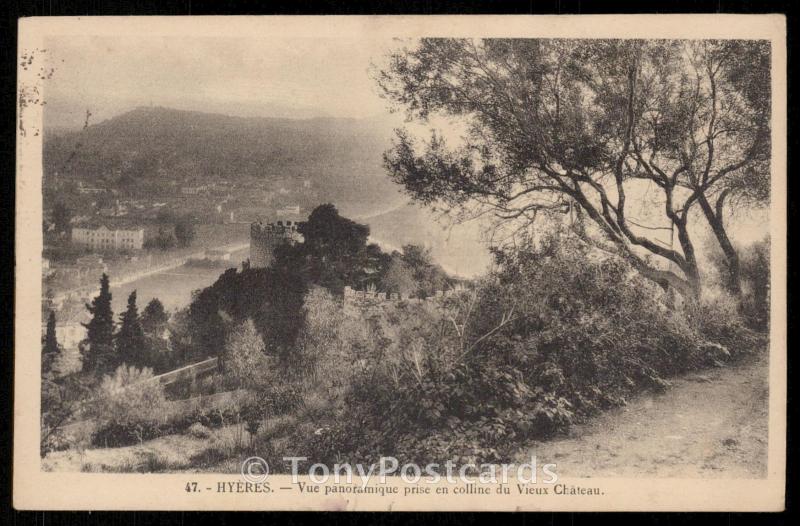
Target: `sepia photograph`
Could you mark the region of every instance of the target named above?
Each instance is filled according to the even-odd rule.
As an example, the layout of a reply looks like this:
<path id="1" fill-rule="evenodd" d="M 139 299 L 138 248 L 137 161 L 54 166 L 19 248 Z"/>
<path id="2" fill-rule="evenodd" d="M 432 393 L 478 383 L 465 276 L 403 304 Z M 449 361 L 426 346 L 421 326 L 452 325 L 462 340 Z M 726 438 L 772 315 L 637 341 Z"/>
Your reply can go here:
<path id="1" fill-rule="evenodd" d="M 23 150 L 18 167 L 18 254 L 17 367 L 17 451 L 16 489 L 25 490 L 27 477 L 59 477 L 100 489 L 117 474 L 136 475 L 164 494 L 137 505 L 163 509 L 172 494 L 179 509 L 237 506 L 306 509 L 464 508 L 521 509 L 529 506 L 614 508 L 669 507 L 669 492 L 628 504 L 616 480 L 645 493 L 649 483 L 718 488 L 688 505 L 782 509 L 785 443 L 785 260 L 785 197 L 785 51 L 783 17 L 747 17 L 706 36 L 593 35 L 571 20 L 559 34 L 503 31 L 503 18 L 536 30 L 538 17 L 473 17 L 451 33 L 409 30 L 392 17 L 306 17 L 302 23 L 281 17 L 226 19 L 159 21 L 106 21 L 90 18 L 21 24 L 18 143 Z M 732 481 L 762 484 L 749 505 L 743 489 L 721 490 Z"/>

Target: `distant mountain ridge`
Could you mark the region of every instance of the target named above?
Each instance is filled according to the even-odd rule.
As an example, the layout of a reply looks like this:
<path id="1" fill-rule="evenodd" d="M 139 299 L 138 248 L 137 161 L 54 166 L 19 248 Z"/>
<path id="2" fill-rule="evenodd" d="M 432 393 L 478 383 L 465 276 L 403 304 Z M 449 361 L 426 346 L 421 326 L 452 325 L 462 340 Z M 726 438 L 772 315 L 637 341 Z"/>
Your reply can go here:
<path id="1" fill-rule="evenodd" d="M 436 221 L 435 215 L 422 207 L 409 205 L 399 186 L 390 181 L 382 164 L 382 154 L 390 145 L 392 126 L 375 119 L 347 119 L 323 117 L 300 119 L 244 117 L 153 107 L 141 107 L 78 131 L 45 132 L 44 151 L 45 175 L 60 171 L 59 177 L 73 177 L 90 183 L 114 188 L 127 179 L 157 187 L 175 180 L 192 181 L 206 178 L 235 182 L 246 175 L 261 178 L 276 190 L 286 181 L 309 180 L 317 193 L 319 202 L 334 202 L 344 215 L 370 225 L 374 238 L 398 248 L 407 242 L 432 247 L 434 258 L 454 274 L 469 276 L 482 272 L 490 261 L 475 224 L 457 226 L 451 231 Z"/>
<path id="2" fill-rule="evenodd" d="M 191 179 L 208 178 L 233 181 L 243 177 L 258 177 L 270 181 L 300 178 L 308 179 L 330 200 L 348 201 L 378 199 L 396 195 L 398 188 L 388 179 L 382 166 L 382 153 L 389 145 L 392 127 L 373 119 L 362 120 L 322 117 L 299 119 L 256 117 L 239 117 L 158 107 L 140 107 L 78 131 L 45 132 L 44 165 L 46 175 L 59 171 L 60 175 L 112 186 L 124 180 Z"/>

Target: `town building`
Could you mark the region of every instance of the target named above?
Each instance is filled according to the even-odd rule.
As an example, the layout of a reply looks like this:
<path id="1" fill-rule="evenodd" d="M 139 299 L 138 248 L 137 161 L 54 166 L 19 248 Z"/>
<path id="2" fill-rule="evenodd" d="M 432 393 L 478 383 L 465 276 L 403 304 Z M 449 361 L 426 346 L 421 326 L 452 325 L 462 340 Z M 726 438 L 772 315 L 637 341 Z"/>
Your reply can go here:
<path id="1" fill-rule="evenodd" d="M 107 207 L 102 207 L 99 211 L 99 215 L 106 217 L 119 217 L 124 216 L 128 214 L 128 208 L 125 204 L 120 204 L 120 200 L 116 199 L 115 204 Z"/>
<path id="2" fill-rule="evenodd" d="M 298 216 L 300 215 L 300 205 L 294 205 L 292 206 L 285 206 L 276 210 L 276 216 L 281 219 L 289 217 Z"/>
<path id="3" fill-rule="evenodd" d="M 57 342 L 65 349 L 73 349 L 78 348 L 80 342 L 86 338 L 86 329 L 82 323 L 78 322 L 71 322 L 67 323 L 57 323 L 55 329 Z"/>
<path id="4" fill-rule="evenodd" d="M 77 227 L 72 229 L 71 239 L 73 243 L 83 245 L 95 250 L 138 250 L 142 249 L 144 241 L 144 229 L 140 228 L 136 229 L 110 229 L 104 225 L 95 228 L 91 227 Z"/>
<path id="5" fill-rule="evenodd" d="M 199 185 L 197 186 L 185 186 L 181 187 L 181 193 L 184 195 L 200 195 L 206 193 L 209 189 L 209 185 Z"/>
<path id="6" fill-rule="evenodd" d="M 80 194 L 89 195 L 103 194 L 106 190 L 105 188 L 93 187 L 84 186 L 83 182 L 79 181 L 78 184 L 78 190 Z"/>
<path id="7" fill-rule="evenodd" d="M 93 255 L 86 255 L 76 259 L 76 267 L 82 272 L 92 275 L 97 275 L 108 271 L 108 267 L 101 256 Z"/>
<path id="8" fill-rule="evenodd" d="M 79 321 L 73 320 L 66 323 L 57 322 L 55 329 L 56 339 L 61 349 L 55 359 L 52 367 L 57 378 L 81 371 L 82 361 L 80 353 L 80 343 L 87 337 L 87 331 L 84 325 Z M 42 325 L 42 336 L 47 332 L 46 323 Z"/>

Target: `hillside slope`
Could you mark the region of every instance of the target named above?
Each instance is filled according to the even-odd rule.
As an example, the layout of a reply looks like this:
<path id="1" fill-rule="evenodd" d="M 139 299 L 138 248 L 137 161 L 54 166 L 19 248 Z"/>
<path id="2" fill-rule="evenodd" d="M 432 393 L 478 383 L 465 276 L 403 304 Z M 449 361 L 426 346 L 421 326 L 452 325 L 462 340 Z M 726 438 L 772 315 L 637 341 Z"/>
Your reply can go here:
<path id="1" fill-rule="evenodd" d="M 264 118 L 247 118 L 153 107 L 142 107 L 78 131 L 45 134 L 44 155 L 45 177 L 57 172 L 66 178 L 75 177 L 96 184 L 116 185 L 148 180 L 166 184 L 170 181 L 203 178 L 233 181 L 253 177 L 275 182 L 297 179 L 309 180 L 327 199 L 343 203 L 355 201 L 379 202 L 383 206 L 398 194 L 396 187 L 388 178 L 382 166 L 382 152 L 389 147 L 391 128 L 376 120 L 318 118 L 303 120 Z"/>
<path id="2" fill-rule="evenodd" d="M 248 118 L 154 107 L 141 107 L 78 131 L 56 129 L 46 130 L 44 148 L 45 178 L 58 172 L 60 180 L 80 181 L 91 186 L 118 188 L 139 186 L 152 194 L 174 191 L 174 184 L 193 184 L 200 181 L 263 181 L 265 187 L 274 190 L 284 186 L 300 186 L 307 180 L 315 190 L 312 206 L 324 202 L 334 202 L 342 214 L 370 225 L 373 237 L 390 249 L 409 243 L 430 246 L 435 259 L 453 274 L 472 276 L 484 270 L 490 261 L 488 252 L 480 243 L 480 226 L 475 224 L 460 225 L 450 228 L 427 209 L 409 204 L 400 187 L 390 180 L 382 163 L 382 153 L 391 146 L 392 124 L 376 119 L 348 119 L 320 118 L 308 119 Z"/>

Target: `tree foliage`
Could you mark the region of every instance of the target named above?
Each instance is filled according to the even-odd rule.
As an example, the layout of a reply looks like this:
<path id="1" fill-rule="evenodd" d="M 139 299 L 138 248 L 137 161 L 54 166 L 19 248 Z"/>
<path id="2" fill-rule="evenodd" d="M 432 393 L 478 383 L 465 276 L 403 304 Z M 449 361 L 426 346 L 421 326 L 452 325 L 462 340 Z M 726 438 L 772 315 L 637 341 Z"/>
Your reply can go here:
<path id="1" fill-rule="evenodd" d="M 739 273 L 737 256 L 730 243 L 722 216 L 740 202 L 759 203 L 768 198 L 770 139 L 769 44 L 761 41 L 644 41 L 640 40 L 422 39 L 416 46 L 396 51 L 377 79 L 387 97 L 407 112 L 409 118 L 425 122 L 434 113 L 458 118 L 468 126 L 464 146 L 452 148 L 436 133 L 424 147 L 406 131 L 399 130 L 395 147 L 384 156 L 389 172 L 415 199 L 428 204 L 436 202 L 477 214 L 490 210 L 505 227 L 525 229 L 539 218 L 574 208 L 582 230 L 586 240 L 624 257 L 652 279 L 690 292 L 699 289 L 698 263 L 690 233 L 691 212 L 699 206 L 728 260 L 730 289 L 738 290 Z M 678 246 L 663 246 L 652 234 L 659 224 L 642 224 L 633 217 L 627 197 L 634 198 L 643 183 L 659 189 L 663 222 L 676 228 Z M 664 271 L 649 263 L 647 255 L 672 263 L 679 271 Z"/>
<path id="2" fill-rule="evenodd" d="M 263 339 L 256 329 L 252 319 L 248 319 L 233 329 L 228 336 L 225 347 L 224 366 L 225 372 L 234 378 L 241 387 L 250 388 L 258 386 L 267 377 L 269 364 Z"/>
<path id="3" fill-rule="evenodd" d="M 195 238 L 195 231 L 194 226 L 189 218 L 185 217 L 182 217 L 175 222 L 174 229 L 174 236 L 179 246 L 183 247 L 187 247 L 191 245 Z"/>
<path id="4" fill-rule="evenodd" d="M 153 371 L 149 368 L 137 368 L 133 366 L 119 365 L 111 375 L 105 375 L 95 391 L 90 411 L 98 423 L 93 439 L 96 444 L 113 447 L 133 443 L 141 443 L 145 440 L 154 438 L 154 430 L 164 421 L 166 404 L 166 399 L 162 384 L 153 380 Z"/>
<path id="5" fill-rule="evenodd" d="M 392 254 L 391 260 L 385 274 L 382 279 L 381 284 L 382 289 L 392 293 L 407 294 L 411 294 L 417 292 L 417 282 L 415 281 L 413 272 L 404 261 L 400 253 L 396 252 Z"/>
<path id="6" fill-rule="evenodd" d="M 417 296 L 427 296 L 432 295 L 438 290 L 444 290 L 450 285 L 452 281 L 438 264 L 436 264 L 429 249 L 421 246 L 410 244 L 403 245 L 402 256 L 402 260 L 411 272 L 414 280 L 417 285 Z"/>
<path id="7" fill-rule="evenodd" d="M 89 322 L 83 324 L 87 331 L 87 337 L 81 344 L 84 360 L 84 369 L 94 373 L 102 372 L 115 366 L 114 349 L 114 324 L 111 303 L 112 295 L 109 289 L 109 277 L 104 273 L 100 280 L 100 293 L 86 307 L 92 317 Z"/>
<path id="8" fill-rule="evenodd" d="M 143 330 L 147 336 L 160 338 L 164 333 L 167 328 L 169 320 L 169 316 L 162 303 L 158 298 L 153 298 L 147 305 L 141 315 L 140 322 Z"/>
<path id="9" fill-rule="evenodd" d="M 49 313 L 43 344 L 41 361 L 42 373 L 42 377 L 52 377 L 53 373 L 53 367 L 59 355 L 61 350 L 56 337 L 56 319 L 55 312 L 51 310 Z"/>
<path id="10" fill-rule="evenodd" d="M 247 268 L 240 271 L 229 269 L 223 273 L 213 285 L 197 293 L 189 307 L 187 329 L 189 341 L 184 343 L 189 353 L 188 359 L 199 359 L 221 355 L 226 343 L 226 336 L 234 326 L 250 318 L 266 342 L 269 353 L 284 358 L 292 353 L 293 345 L 302 320 L 301 308 L 307 285 L 297 269 L 281 268 Z"/>
<path id="11" fill-rule="evenodd" d="M 426 297 L 432 295 L 438 290 L 445 290 L 454 282 L 439 265 L 435 263 L 429 249 L 422 246 L 411 244 L 407 244 L 402 247 L 402 252 L 393 252 L 389 263 L 381 279 L 380 285 L 386 292 L 395 292 L 403 294 L 409 294 L 414 297 Z"/>
<path id="12" fill-rule="evenodd" d="M 51 216 L 57 233 L 69 233 L 72 216 L 72 211 L 63 201 L 57 201 L 53 207 Z"/>
<path id="13" fill-rule="evenodd" d="M 309 316 L 327 316 L 325 309 L 317 313 L 321 305 L 330 305 L 322 297 L 330 293 L 339 294 L 345 286 L 365 289 L 371 284 L 393 292 L 417 292 L 424 295 L 443 289 L 450 280 L 425 249 L 411 245 L 406 246 L 403 253 L 386 254 L 376 245 L 368 243 L 369 228 L 341 216 L 332 204 L 317 207 L 299 229 L 305 238 L 303 243 L 278 245 L 275 249 L 275 259 L 270 268 L 227 269 L 213 285 L 196 293 L 185 317 L 179 316 L 179 323 L 173 324 L 171 338 L 173 348 L 187 362 L 221 354 L 235 328 L 250 319 L 263 340 L 266 354 L 275 357 L 282 366 L 296 365 L 304 359 L 300 355 L 311 347 L 307 334 L 300 333 Z M 386 274 L 394 264 L 396 272 Z"/>
<path id="14" fill-rule="evenodd" d="M 121 363 L 138 367 L 152 367 L 150 351 L 146 337 L 139 318 L 136 302 L 136 293 L 134 289 L 129 296 L 126 310 L 120 317 L 120 327 L 115 336 L 116 354 L 117 360 Z"/>
<path id="15" fill-rule="evenodd" d="M 303 243 L 292 246 L 284 246 L 276 251 L 276 266 L 287 268 L 299 268 L 307 282 L 317 284 L 338 292 L 345 286 L 365 287 L 369 283 L 376 283 L 388 264 L 388 255 L 384 254 L 377 245 L 368 243 L 369 227 L 341 216 L 333 204 L 324 204 L 314 208 L 307 221 L 300 224 L 299 229 L 304 239 Z"/>
<path id="16" fill-rule="evenodd" d="M 177 242 L 174 232 L 168 228 L 159 225 L 157 236 L 147 239 L 144 243 L 145 248 L 157 248 L 161 250 L 168 250 L 176 246 Z"/>

